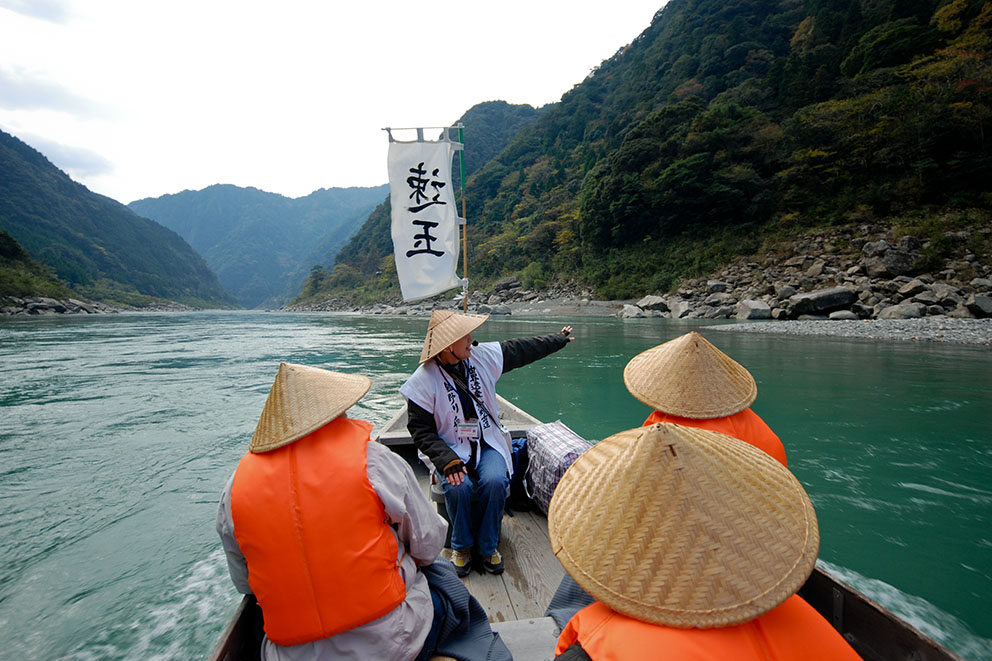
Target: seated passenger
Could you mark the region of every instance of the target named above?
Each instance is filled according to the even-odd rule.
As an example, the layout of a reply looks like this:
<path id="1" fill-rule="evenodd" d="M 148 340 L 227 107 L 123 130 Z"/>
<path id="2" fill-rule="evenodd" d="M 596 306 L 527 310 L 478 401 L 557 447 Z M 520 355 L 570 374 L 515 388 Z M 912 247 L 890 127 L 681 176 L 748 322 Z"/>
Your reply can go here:
<path id="1" fill-rule="evenodd" d="M 860 658 L 832 626 L 796 594 L 814 568 L 820 542 L 816 517 L 810 500 L 797 479 L 777 461 L 748 444 L 716 432 L 663 423 L 622 432 L 596 444 L 576 460 L 559 483 L 548 512 L 551 547 L 571 578 L 595 600 L 572 616 L 559 636 L 556 653 L 562 659 L 600 659 L 761 660 L 846 661 Z"/>
<path id="2" fill-rule="evenodd" d="M 265 620 L 261 659 L 288 661 L 308 659 L 426 659 L 439 650 L 464 651 L 465 640 L 450 640 L 450 634 L 471 630 L 476 636 L 469 642 L 483 657 L 490 652 L 505 660 L 510 655 L 447 561 L 438 558 L 446 533 L 446 524 L 423 495 L 410 466 L 385 446 L 370 440 L 371 423 L 346 417 L 345 411 L 364 397 L 371 383 L 368 377 L 282 363 L 246 453 L 225 487 L 216 519 L 234 586 L 242 593 L 255 595 Z"/>
<path id="3" fill-rule="evenodd" d="M 655 410 L 645 421 L 644 425 L 666 422 L 724 433 L 749 443 L 763 450 L 787 466 L 786 454 L 782 442 L 761 418 L 749 408 L 756 398 L 757 390 L 755 380 L 747 370 L 696 332 L 691 332 L 636 355 L 624 368 L 624 383 L 632 395 Z"/>
<path id="4" fill-rule="evenodd" d="M 512 474 L 512 451 L 508 434 L 500 426 L 495 384 L 501 375 L 558 351 L 574 339 L 568 337 L 572 329 L 567 325 L 558 333 L 542 336 L 484 343 L 473 342 L 471 333 L 485 322 L 489 315 L 462 314 L 446 310 L 433 310 L 418 367 L 399 390 L 408 401 L 408 428 L 416 448 L 427 457 L 443 480 L 445 503 L 452 527 L 451 546 L 454 551 L 452 561 L 459 576 L 466 576 L 471 569 L 474 549 L 484 569 L 493 574 L 502 573 L 504 566 L 498 548 L 507 490 Z M 478 497 L 477 520 L 473 515 L 472 496 Z"/>

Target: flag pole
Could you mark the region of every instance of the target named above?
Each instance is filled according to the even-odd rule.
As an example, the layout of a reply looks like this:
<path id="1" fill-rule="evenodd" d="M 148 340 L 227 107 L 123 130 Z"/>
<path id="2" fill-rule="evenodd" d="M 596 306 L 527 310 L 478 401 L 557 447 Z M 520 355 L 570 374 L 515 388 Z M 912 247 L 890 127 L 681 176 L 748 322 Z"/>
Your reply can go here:
<path id="1" fill-rule="evenodd" d="M 463 278 L 466 282 L 463 294 L 463 312 L 467 313 L 467 305 L 469 294 L 467 282 L 467 224 L 464 156 L 463 126 L 460 122 L 457 126 L 459 142 L 463 146 L 459 152 L 462 205 L 462 214 L 463 222 L 462 229 L 463 251 Z"/>

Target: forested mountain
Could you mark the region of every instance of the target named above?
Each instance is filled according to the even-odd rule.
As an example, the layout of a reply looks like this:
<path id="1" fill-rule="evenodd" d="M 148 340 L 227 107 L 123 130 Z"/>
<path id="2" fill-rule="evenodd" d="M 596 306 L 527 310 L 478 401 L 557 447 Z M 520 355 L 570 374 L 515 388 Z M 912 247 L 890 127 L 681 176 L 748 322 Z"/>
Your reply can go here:
<path id="1" fill-rule="evenodd" d="M 130 208 L 172 229 L 189 242 L 206 260 L 226 289 L 245 307 L 277 306 L 297 293 L 314 264 L 331 264 L 340 248 L 359 228 L 370 212 L 388 191 L 388 185 L 365 188 L 341 188 L 321 189 L 307 196 L 294 199 L 252 188 L 243 188 L 231 185 L 214 185 L 199 191 L 189 191 L 131 202 Z"/>
<path id="2" fill-rule="evenodd" d="M 105 302 L 141 306 L 165 300 L 176 301 L 195 306 L 228 307 L 234 304 L 205 263 L 175 232 L 135 213 L 112 199 L 96 194 L 72 180 L 37 151 L 15 137 L 0 131 L 0 229 L 4 230 L 34 258 L 51 268 L 63 282 L 84 297 Z"/>
<path id="3" fill-rule="evenodd" d="M 764 238 L 826 224 L 919 215 L 922 223 L 938 222 L 944 209 L 992 208 L 992 48 L 992 2 L 982 0 L 671 0 L 637 39 L 621 49 L 516 135 L 509 145 L 468 179 L 469 273 L 477 282 L 510 273 L 534 280 L 569 278 L 592 286 L 604 297 L 619 298 L 669 289 L 677 280 L 758 248 Z M 385 271 L 372 246 L 388 245 L 388 230 L 358 250 L 343 252 L 326 284 Z M 380 292 L 388 291 L 389 282 L 380 277 Z"/>

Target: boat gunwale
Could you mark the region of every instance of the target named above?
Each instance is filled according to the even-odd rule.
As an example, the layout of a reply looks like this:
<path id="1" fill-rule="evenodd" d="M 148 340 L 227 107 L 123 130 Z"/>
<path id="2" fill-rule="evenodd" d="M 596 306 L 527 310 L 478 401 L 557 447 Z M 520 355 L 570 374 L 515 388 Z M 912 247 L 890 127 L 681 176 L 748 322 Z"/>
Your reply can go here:
<path id="1" fill-rule="evenodd" d="M 866 661 L 885 661 L 892 659 L 911 661 L 965 661 L 960 656 L 940 644 L 905 620 L 858 591 L 825 568 L 817 565 L 807 580 L 797 593 L 829 622 Z M 209 657 L 209 661 L 224 661 L 244 658 L 230 655 L 245 647 L 252 637 L 260 640 L 261 612 L 253 595 L 244 595 L 224 629 Z M 388 446 L 413 444 L 405 427 L 398 429 L 406 418 L 406 406 L 401 407 L 380 430 L 374 430 L 370 439 Z M 542 423 L 538 419 L 497 394 L 501 421 L 509 420 L 524 423 L 510 427 L 514 437 L 525 436 L 527 427 Z M 869 639 L 864 634 L 878 631 L 879 624 L 888 634 L 895 632 L 899 635 L 884 637 L 876 635 Z M 508 620 L 504 623 L 525 622 L 534 618 Z M 249 661 L 260 657 L 257 652 Z"/>

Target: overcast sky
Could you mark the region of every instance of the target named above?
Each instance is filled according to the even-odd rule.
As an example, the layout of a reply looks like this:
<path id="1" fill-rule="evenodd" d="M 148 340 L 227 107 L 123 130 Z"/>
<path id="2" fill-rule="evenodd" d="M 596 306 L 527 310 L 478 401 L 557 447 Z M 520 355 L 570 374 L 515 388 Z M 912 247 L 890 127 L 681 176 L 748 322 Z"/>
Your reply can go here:
<path id="1" fill-rule="evenodd" d="M 474 104 L 495 99 L 538 106 L 557 101 L 594 68 L 642 32 L 665 0 L 563 0 L 428 2 L 312 0 L 0 0 L 0 128 L 26 142 L 91 190 L 124 202 L 228 182 L 298 198 L 320 188 L 386 184 L 387 138 L 381 127 L 437 126 L 452 123 Z"/>

